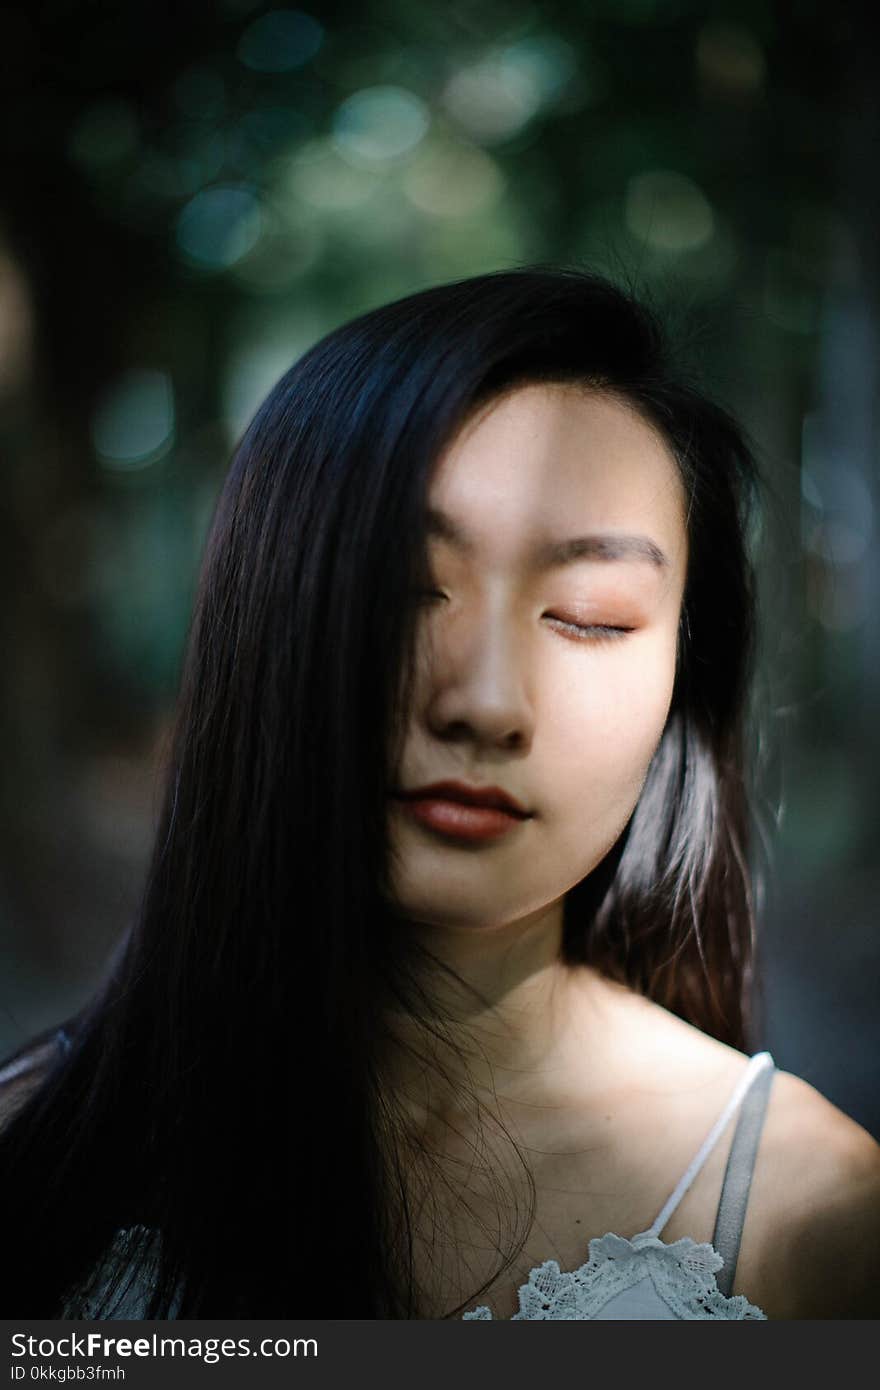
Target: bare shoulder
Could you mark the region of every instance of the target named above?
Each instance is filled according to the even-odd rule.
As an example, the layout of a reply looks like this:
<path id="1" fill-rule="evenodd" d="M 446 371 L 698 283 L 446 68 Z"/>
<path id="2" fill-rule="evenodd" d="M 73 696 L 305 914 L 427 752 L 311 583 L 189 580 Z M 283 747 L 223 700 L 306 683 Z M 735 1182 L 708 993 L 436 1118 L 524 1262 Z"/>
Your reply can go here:
<path id="1" fill-rule="evenodd" d="M 880 1318 L 880 1146 L 867 1131 L 802 1078 L 778 1069 L 774 1075 L 752 1180 L 733 1290 L 761 1308 L 772 1319 Z M 641 1052 L 662 1062 L 663 1070 L 709 1104 L 699 1124 L 706 1124 L 719 1095 L 730 1091 L 749 1060 L 744 1054 L 699 1032 L 683 1021 L 641 1001 L 627 1001 L 635 1019 L 631 1030 Z M 720 1150 L 710 1183 L 720 1183 L 727 1148 Z M 694 1193 L 694 1204 L 681 1214 L 691 1220 L 699 1209 L 699 1194 Z M 713 1187 L 713 1219 L 718 1187 Z"/>
<path id="2" fill-rule="evenodd" d="M 732 1293 L 742 1295 L 773 1319 L 880 1318 L 880 1144 L 808 1082 L 786 1071 L 775 1071 L 750 1188 Z M 675 1095 L 677 1125 L 666 1128 L 669 1134 L 681 1128 L 683 1135 L 668 1172 L 681 1172 L 748 1065 L 749 1056 L 709 1036 L 652 1003 L 621 990 L 610 990 L 627 1075 L 638 1075 L 621 1089 L 628 1104 L 635 1093 L 655 1135 L 668 1109 L 669 1095 Z M 700 1231 L 710 1240 L 734 1125 L 667 1226 L 667 1240 Z"/>
<path id="3" fill-rule="evenodd" d="M 775 1075 L 753 1178 L 735 1285 L 773 1317 L 795 1319 L 880 1317 L 880 1146 L 864 1129 L 804 1080 L 782 1070 Z"/>

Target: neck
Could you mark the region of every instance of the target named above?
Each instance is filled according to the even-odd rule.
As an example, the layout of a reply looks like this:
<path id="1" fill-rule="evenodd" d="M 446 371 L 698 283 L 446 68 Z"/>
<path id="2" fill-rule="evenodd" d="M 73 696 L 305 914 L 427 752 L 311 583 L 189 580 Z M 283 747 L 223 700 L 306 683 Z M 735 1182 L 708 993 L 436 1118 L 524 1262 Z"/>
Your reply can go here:
<path id="1" fill-rule="evenodd" d="M 454 927 L 413 924 L 421 942 L 440 964 L 431 981 L 438 1017 L 429 1024 L 399 1012 L 390 1017 L 391 1050 L 386 1076 L 419 1138 L 450 1123 L 461 1123 L 480 1106 L 520 1121 L 530 1106 L 558 1103 L 571 1092 L 575 1076 L 580 1084 L 608 1033 L 608 1011 L 621 987 L 610 984 L 585 965 L 571 966 L 562 961 L 562 902 L 502 927 Z"/>

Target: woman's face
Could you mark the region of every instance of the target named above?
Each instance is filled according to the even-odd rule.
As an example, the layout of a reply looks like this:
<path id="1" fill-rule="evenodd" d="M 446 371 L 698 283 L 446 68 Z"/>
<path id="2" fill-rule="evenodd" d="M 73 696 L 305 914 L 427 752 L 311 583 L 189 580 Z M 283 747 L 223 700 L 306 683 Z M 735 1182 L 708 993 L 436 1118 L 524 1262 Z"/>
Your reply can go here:
<path id="1" fill-rule="evenodd" d="M 684 495 L 677 467 L 663 438 L 621 400 L 577 386 L 540 384 L 518 388 L 480 410 L 438 461 L 429 488 L 429 587 L 420 610 L 414 700 L 396 787 L 408 791 L 449 779 L 473 788 L 500 787 L 530 813 L 495 835 L 490 814 L 469 838 L 460 832 L 467 813 L 435 799 L 389 801 L 393 896 L 398 907 L 413 921 L 466 930 L 499 928 L 550 908 L 598 864 L 620 835 L 636 804 L 671 703 L 687 553 Z"/>

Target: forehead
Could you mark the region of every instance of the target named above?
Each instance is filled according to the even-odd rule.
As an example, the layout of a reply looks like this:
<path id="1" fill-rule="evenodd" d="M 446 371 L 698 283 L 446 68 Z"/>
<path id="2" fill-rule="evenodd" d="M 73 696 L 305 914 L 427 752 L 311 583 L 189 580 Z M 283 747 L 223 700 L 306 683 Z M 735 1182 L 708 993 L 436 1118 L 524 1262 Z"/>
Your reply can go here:
<path id="1" fill-rule="evenodd" d="M 674 558 L 685 546 L 685 498 L 678 467 L 664 438 L 626 402 L 597 389 L 565 384 L 538 384 L 522 386 L 485 405 L 470 419 L 438 460 L 429 487 L 429 505 L 460 521 L 486 556 L 513 560 L 521 547 L 538 537 L 563 537 L 581 530 L 645 533 Z"/>

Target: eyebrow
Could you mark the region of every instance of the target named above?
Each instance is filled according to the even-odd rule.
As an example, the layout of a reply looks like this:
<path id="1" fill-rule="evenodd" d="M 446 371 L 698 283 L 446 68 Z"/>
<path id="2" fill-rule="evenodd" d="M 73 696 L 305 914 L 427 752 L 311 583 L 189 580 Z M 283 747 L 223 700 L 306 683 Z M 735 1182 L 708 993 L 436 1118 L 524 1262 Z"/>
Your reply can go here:
<path id="1" fill-rule="evenodd" d="M 669 565 L 668 557 L 655 541 L 642 534 L 602 533 L 564 539 L 539 542 L 532 550 L 530 560 L 533 567 L 542 570 L 560 567 L 583 560 L 610 562 L 633 561 L 649 563 L 659 570 Z M 427 532 L 429 536 L 442 539 L 466 553 L 473 553 L 473 543 L 459 525 L 447 514 L 439 509 L 427 508 Z"/>

